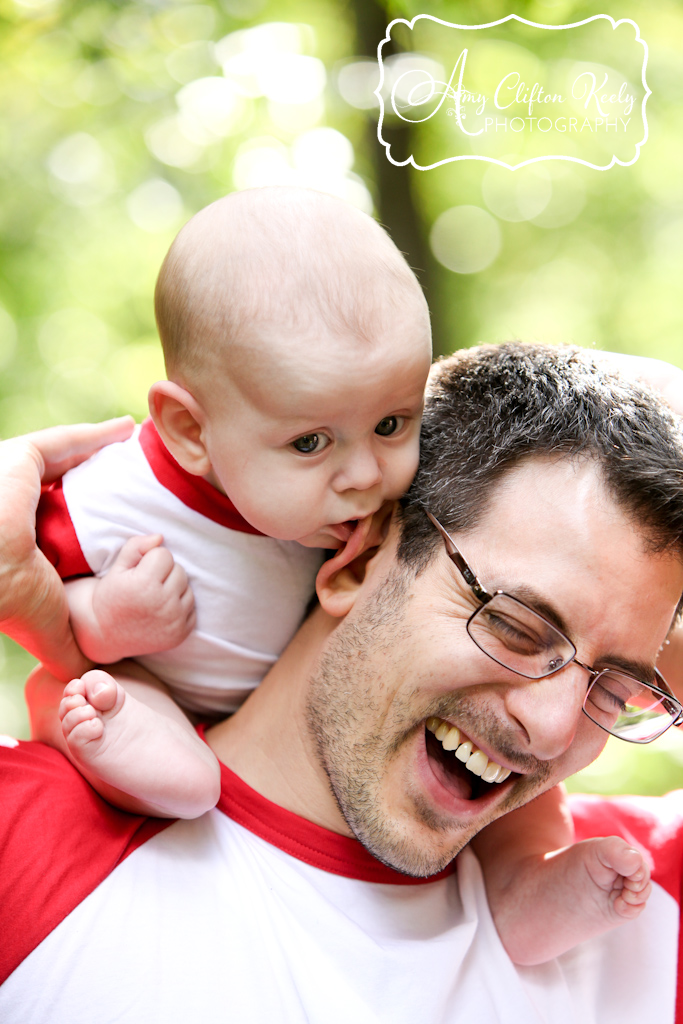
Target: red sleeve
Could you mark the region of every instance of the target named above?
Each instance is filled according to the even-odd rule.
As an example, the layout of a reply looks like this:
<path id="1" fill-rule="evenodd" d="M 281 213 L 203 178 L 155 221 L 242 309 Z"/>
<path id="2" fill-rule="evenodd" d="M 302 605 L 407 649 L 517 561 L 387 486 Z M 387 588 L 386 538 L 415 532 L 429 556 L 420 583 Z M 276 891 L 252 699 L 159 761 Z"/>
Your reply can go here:
<path id="1" fill-rule="evenodd" d="M 619 835 L 648 854 L 650 858 L 653 879 L 675 899 L 680 909 L 683 905 L 683 790 L 678 790 L 661 797 L 621 797 L 609 799 L 589 796 L 573 796 L 569 798 L 577 840 L 600 836 Z M 683 1024 L 683 928 L 679 928 L 678 979 L 677 986 L 676 1021 Z"/>
<path id="2" fill-rule="evenodd" d="M 131 853 L 151 837 L 170 825 L 171 821 L 135 816 L 116 809 L 101 799 L 62 754 L 39 743 L 21 742 L 12 747 L 0 747 L 0 985 L 44 938 Z"/>
<path id="3" fill-rule="evenodd" d="M 51 485 L 42 492 L 37 511 L 36 522 L 37 545 L 56 569 L 62 579 L 83 575 L 92 575 L 92 571 L 86 560 L 77 537 L 66 503 L 61 479 Z"/>

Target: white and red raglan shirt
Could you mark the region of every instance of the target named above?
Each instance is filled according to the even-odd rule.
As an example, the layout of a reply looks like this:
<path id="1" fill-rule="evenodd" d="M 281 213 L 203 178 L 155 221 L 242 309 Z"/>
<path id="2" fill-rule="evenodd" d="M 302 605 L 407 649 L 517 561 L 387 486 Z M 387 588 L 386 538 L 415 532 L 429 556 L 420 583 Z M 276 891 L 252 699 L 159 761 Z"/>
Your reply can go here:
<path id="1" fill-rule="evenodd" d="M 235 710 L 266 674 L 298 628 L 314 590 L 316 572 L 324 559 L 322 551 L 264 536 L 243 519 L 229 499 L 206 481 L 184 471 L 164 446 L 151 420 L 147 420 L 127 442 L 112 444 L 67 474 L 43 493 L 37 515 L 38 544 L 63 578 L 86 574 L 105 575 L 124 543 L 134 535 L 162 533 L 165 545 L 187 573 L 196 599 L 197 627 L 177 648 L 136 659 L 167 684 L 177 702 L 192 712 L 224 715 Z"/>
<path id="2" fill-rule="evenodd" d="M 446 872 L 427 880 L 410 879 L 377 862 L 356 840 L 334 834 L 271 803 L 224 767 L 222 795 L 216 808 L 197 820 L 172 823 L 129 815 L 106 804 L 59 753 L 41 744 L 6 740 L 0 751 L 0 1016 L 3 1024 L 274 1024 L 464 1024 L 631 1024 L 683 1022 L 678 951 L 683 825 L 683 792 L 659 799 L 581 799 L 573 805 L 578 838 L 615 832 L 645 849 L 653 864 L 654 892 L 641 917 L 542 966 L 522 968 L 512 965 L 501 946 L 489 912 L 478 861 L 466 848 Z"/>

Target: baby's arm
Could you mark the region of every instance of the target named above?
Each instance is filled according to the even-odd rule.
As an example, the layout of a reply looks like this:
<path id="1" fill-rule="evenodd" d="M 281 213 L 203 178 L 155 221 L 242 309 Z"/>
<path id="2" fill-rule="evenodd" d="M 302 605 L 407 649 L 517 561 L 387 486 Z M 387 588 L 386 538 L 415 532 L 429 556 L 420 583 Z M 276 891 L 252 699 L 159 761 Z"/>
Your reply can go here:
<path id="1" fill-rule="evenodd" d="M 27 685 L 27 701 L 32 712 L 33 736 L 63 751 L 100 794 L 121 809 L 158 816 L 193 818 L 214 806 L 219 796 L 220 772 L 216 759 L 162 685 L 138 666 L 129 665 L 118 680 L 98 669 L 73 680 L 47 703 L 44 695 L 50 684 L 43 675 Z M 194 625 L 194 600 L 185 572 L 161 544 L 161 535 L 131 538 L 121 550 L 106 577 L 76 579 L 66 585 L 72 628 L 82 651 L 94 661 L 108 663 L 129 656 L 169 649 L 184 640 Z"/>
<path id="2" fill-rule="evenodd" d="M 116 806 L 134 813 L 176 818 L 195 818 L 216 805 L 220 792 L 220 765 L 210 749 L 199 737 L 191 723 L 169 695 L 164 686 L 142 667 L 132 662 L 125 662 L 115 668 L 116 678 L 103 670 L 94 670 L 64 686 L 41 666 L 33 672 L 27 684 L 27 695 L 34 737 L 62 751 L 101 795 Z"/>
<path id="3" fill-rule="evenodd" d="M 483 868 L 489 901 L 496 926 L 504 946 L 513 961 L 522 965 L 538 964 L 554 958 L 577 944 L 638 916 L 643 909 L 651 890 L 649 868 L 642 854 L 618 837 L 596 838 L 573 844 L 573 829 L 561 786 L 556 787 L 527 805 L 503 817 L 482 831 L 472 843 Z"/>
<path id="4" fill-rule="evenodd" d="M 125 543 L 107 574 L 103 578 L 86 577 L 66 582 L 66 590 L 72 628 L 82 653 L 95 663 L 110 664 L 123 658 L 155 653 L 175 647 L 189 635 L 195 623 L 194 599 L 184 569 L 174 561 L 170 552 L 162 546 L 162 535 L 132 537 Z"/>

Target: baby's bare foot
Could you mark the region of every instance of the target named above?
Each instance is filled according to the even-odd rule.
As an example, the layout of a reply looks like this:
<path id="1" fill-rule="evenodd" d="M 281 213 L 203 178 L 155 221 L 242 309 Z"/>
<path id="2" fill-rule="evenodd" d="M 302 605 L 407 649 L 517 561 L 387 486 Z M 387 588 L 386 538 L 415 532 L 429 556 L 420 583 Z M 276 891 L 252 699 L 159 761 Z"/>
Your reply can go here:
<path id="1" fill-rule="evenodd" d="M 607 907 L 603 906 L 601 898 L 597 892 L 596 908 L 599 913 L 604 911 L 615 926 L 626 920 L 633 919 L 641 913 L 652 891 L 649 867 L 642 853 L 617 836 L 592 840 L 593 848 L 585 851 L 584 867 L 597 889 L 608 895 Z"/>
<path id="2" fill-rule="evenodd" d="M 134 802 L 121 801 L 123 807 L 153 814 L 186 818 L 196 817 L 215 805 L 219 796 L 220 770 L 214 755 L 192 730 L 153 709 L 131 695 L 109 673 L 94 669 L 65 687 L 59 710 L 62 730 L 71 759 L 96 789 L 113 802 L 118 803 L 111 790 L 118 790 L 132 797 Z"/>
<path id="3" fill-rule="evenodd" d="M 504 906 L 505 896 L 497 909 L 495 897 L 491 900 L 495 921 L 509 955 L 517 964 L 532 965 L 548 961 L 578 944 L 637 917 L 643 910 L 651 891 L 649 867 L 643 855 L 618 836 L 586 840 L 540 858 L 534 857 L 521 862 L 509 890 L 515 896 Z"/>

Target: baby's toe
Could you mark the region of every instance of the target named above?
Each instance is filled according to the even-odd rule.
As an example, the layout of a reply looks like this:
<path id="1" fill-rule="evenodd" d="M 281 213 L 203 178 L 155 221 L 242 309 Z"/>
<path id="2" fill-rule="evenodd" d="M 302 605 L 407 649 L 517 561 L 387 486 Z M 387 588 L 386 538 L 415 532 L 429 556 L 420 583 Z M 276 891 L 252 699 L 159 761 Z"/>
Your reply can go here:
<path id="1" fill-rule="evenodd" d="M 94 708 L 88 704 L 83 704 L 69 710 L 62 719 L 62 731 L 69 745 L 78 740 L 98 738 L 102 733 L 104 727 Z"/>
<path id="2" fill-rule="evenodd" d="M 642 912 L 646 905 L 647 900 L 640 900 L 636 903 L 632 903 L 627 901 L 621 892 L 613 902 L 613 909 L 617 917 L 626 920 L 632 920 L 638 917 Z"/>
<path id="3" fill-rule="evenodd" d="M 634 889 L 626 883 L 620 893 L 620 897 L 627 903 L 633 905 L 638 905 L 646 902 L 650 895 L 652 890 L 652 884 L 648 881 L 642 886 Z"/>
<path id="4" fill-rule="evenodd" d="M 89 703 L 100 712 L 111 711 L 117 701 L 119 686 L 115 679 L 107 673 L 101 670 L 93 670 L 86 673 L 82 678 L 85 688 L 85 696 Z"/>
<path id="5" fill-rule="evenodd" d="M 96 717 L 82 722 L 75 726 L 67 739 L 67 743 L 74 753 L 81 751 L 88 745 L 94 741 L 100 740 L 104 733 L 104 726 L 102 720 Z"/>
<path id="6" fill-rule="evenodd" d="M 83 678 L 73 678 L 65 687 L 63 693 L 64 698 L 76 695 L 85 696 L 85 683 Z"/>
<path id="7" fill-rule="evenodd" d="M 85 697 L 78 693 L 63 697 L 59 705 L 58 712 L 59 719 L 63 721 L 66 715 L 67 715 L 76 708 L 88 706 Z"/>
<path id="8" fill-rule="evenodd" d="M 641 852 L 628 844 L 619 837 L 606 837 L 597 841 L 595 845 L 595 852 L 599 860 L 605 868 L 616 871 L 619 875 L 636 877 L 639 872 L 643 871 L 645 863 Z"/>

